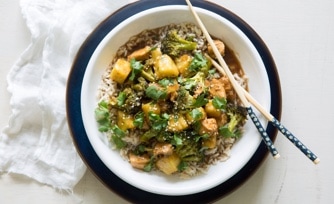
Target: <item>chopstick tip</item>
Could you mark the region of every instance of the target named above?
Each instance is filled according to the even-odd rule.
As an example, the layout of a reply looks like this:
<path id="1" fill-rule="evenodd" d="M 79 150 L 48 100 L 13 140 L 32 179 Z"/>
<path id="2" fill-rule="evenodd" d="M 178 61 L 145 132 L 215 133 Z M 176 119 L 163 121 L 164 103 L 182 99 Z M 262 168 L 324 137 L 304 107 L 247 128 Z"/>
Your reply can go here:
<path id="1" fill-rule="evenodd" d="M 313 162 L 314 164 L 318 164 L 320 161 L 319 157 L 318 159 L 317 157 Z"/>
<path id="2" fill-rule="evenodd" d="M 275 156 L 274 154 L 274 159 L 279 159 L 280 158 L 280 154 L 276 154 Z"/>

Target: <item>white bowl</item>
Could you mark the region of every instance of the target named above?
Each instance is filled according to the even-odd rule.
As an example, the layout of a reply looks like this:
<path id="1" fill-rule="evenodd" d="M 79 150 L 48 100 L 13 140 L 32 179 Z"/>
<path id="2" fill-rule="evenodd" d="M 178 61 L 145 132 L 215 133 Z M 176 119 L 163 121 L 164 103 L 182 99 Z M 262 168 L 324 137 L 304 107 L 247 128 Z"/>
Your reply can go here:
<path id="1" fill-rule="evenodd" d="M 115 54 L 117 49 L 127 41 L 132 36 L 145 29 L 150 29 L 166 25 L 172 23 L 191 22 L 195 21 L 188 8 L 183 5 L 171 5 L 158 7 L 143 11 L 127 19 L 110 31 L 107 35 L 100 43 L 90 59 L 83 80 L 81 96 L 81 109 L 84 126 L 91 144 L 98 156 L 107 167 L 115 174 L 123 180 L 132 185 L 140 189 L 150 192 L 163 195 L 187 195 L 205 191 L 218 185 L 226 181 L 238 172 L 251 158 L 260 144 L 261 138 L 251 121 L 248 121 L 245 127 L 245 132 L 241 139 L 234 145 L 231 152 L 231 156 L 227 161 L 211 166 L 207 173 L 190 179 L 185 180 L 170 176 L 166 176 L 158 172 L 148 173 L 132 168 L 128 162 L 123 160 L 117 150 L 112 150 L 103 135 L 99 131 L 94 116 L 94 110 L 97 105 L 97 99 L 96 97 L 102 74 L 105 70 Z M 249 84 L 250 92 L 268 111 L 271 103 L 270 87 L 265 67 L 255 47 L 243 32 L 229 21 L 221 16 L 207 10 L 195 8 L 210 34 L 222 39 L 235 53 L 249 79 Z M 261 123 L 266 126 L 265 120 L 260 116 Z"/>

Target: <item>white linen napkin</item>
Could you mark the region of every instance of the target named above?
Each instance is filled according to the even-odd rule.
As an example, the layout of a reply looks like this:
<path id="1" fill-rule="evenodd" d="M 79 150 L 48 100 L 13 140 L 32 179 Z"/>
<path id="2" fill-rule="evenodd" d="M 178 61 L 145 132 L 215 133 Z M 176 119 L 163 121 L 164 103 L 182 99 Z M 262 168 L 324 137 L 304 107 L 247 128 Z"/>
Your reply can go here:
<path id="1" fill-rule="evenodd" d="M 84 174 L 86 167 L 78 155 L 72 142 L 66 120 L 65 99 L 66 81 L 73 60 L 80 46 L 88 35 L 101 21 L 114 11 L 132 1 L 126 0 L 21 0 L 20 4 L 23 16 L 31 33 L 31 43 L 12 68 L 7 76 L 8 90 L 11 95 L 10 105 L 12 110 L 8 125 L 0 135 L 0 172 L 23 174 L 41 183 L 50 185 L 58 189 L 71 191 Z"/>

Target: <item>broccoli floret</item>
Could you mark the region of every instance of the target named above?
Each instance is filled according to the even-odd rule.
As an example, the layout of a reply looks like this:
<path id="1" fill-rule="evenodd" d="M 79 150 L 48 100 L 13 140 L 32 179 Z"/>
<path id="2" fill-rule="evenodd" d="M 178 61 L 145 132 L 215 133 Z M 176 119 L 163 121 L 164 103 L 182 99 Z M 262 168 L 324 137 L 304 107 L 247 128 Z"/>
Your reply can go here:
<path id="1" fill-rule="evenodd" d="M 238 125 L 242 125 L 245 121 L 247 117 L 247 110 L 243 107 L 237 105 L 229 104 L 227 106 L 227 115 L 229 116 L 230 120 L 228 126 L 229 130 L 232 132 L 235 130 Z"/>
<path id="2" fill-rule="evenodd" d="M 178 91 L 177 97 L 175 103 L 176 103 L 175 105 L 176 109 L 180 111 L 185 110 L 191 108 L 195 101 L 195 98 L 190 94 L 188 90 L 187 90 L 182 86 L 181 86 Z"/>
<path id="3" fill-rule="evenodd" d="M 247 112 L 245 108 L 234 104 L 228 103 L 226 107 L 226 113 L 229 119 L 228 123 L 226 125 L 219 128 L 219 133 L 225 137 L 233 137 L 237 138 L 241 136 L 242 133 L 241 128 L 247 119 Z"/>
<path id="4" fill-rule="evenodd" d="M 146 60 L 144 66 L 144 67 L 141 71 L 140 75 L 147 80 L 147 81 L 152 82 L 156 81 L 155 76 L 153 70 L 154 62 L 151 57 L 150 59 Z"/>
<path id="5" fill-rule="evenodd" d="M 130 88 L 125 88 L 123 92 L 125 92 L 126 96 L 126 98 L 123 107 L 127 113 L 137 113 L 141 106 L 141 96 L 138 95 L 139 92 L 134 91 L 134 89 Z"/>
<path id="6" fill-rule="evenodd" d="M 197 72 L 193 77 L 189 78 L 185 78 L 182 84 L 185 88 L 186 89 L 192 91 L 197 88 L 204 88 L 205 86 L 205 74 L 202 72 Z"/>
<path id="7" fill-rule="evenodd" d="M 167 34 L 162 40 L 161 48 L 163 53 L 167 54 L 172 57 L 176 57 L 180 55 L 182 52 L 187 51 L 192 51 L 196 49 L 198 43 L 190 41 L 184 39 L 179 35 L 178 34 L 176 30 L 173 30 L 169 32 Z"/>
<path id="8" fill-rule="evenodd" d="M 176 144 L 175 150 L 178 155 L 181 159 L 182 161 L 187 162 L 198 162 L 202 160 L 204 155 L 203 156 L 203 151 L 201 151 L 202 147 L 200 143 L 201 142 L 196 141 L 196 137 L 194 134 L 194 132 L 186 131 L 188 132 L 184 132 L 176 136 L 183 141 L 177 145 Z"/>
<path id="9" fill-rule="evenodd" d="M 149 85 L 143 77 L 138 77 L 137 82 L 138 80 L 138 83 L 130 85 L 126 84 L 126 86 L 123 90 L 122 92 L 119 92 L 117 97 L 111 99 L 111 106 L 115 108 L 126 112 L 127 113 L 134 114 L 141 110 L 141 101 L 142 99 L 145 95 L 145 91 Z"/>
<path id="10" fill-rule="evenodd" d="M 138 77 L 137 82 L 137 83 L 132 85 L 132 88 L 137 92 L 142 92 L 137 94 L 141 95 L 144 95 L 144 93 L 148 86 L 148 82 L 143 78 L 145 77 Z"/>
<path id="11" fill-rule="evenodd" d="M 146 70 L 141 70 L 141 73 L 140 73 L 142 77 L 143 77 L 147 80 L 151 82 L 154 82 L 155 81 L 155 77 L 153 73 L 154 72 L 144 71 Z"/>

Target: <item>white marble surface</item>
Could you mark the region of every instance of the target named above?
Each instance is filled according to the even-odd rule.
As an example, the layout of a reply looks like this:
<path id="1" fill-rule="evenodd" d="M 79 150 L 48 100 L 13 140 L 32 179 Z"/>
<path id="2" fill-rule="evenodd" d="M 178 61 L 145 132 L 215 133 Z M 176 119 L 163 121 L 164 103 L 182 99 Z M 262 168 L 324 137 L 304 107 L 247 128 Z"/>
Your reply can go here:
<path id="1" fill-rule="evenodd" d="M 219 204 L 236 204 L 247 203 L 251 204 L 274 203 L 282 204 L 291 203 L 333 203 L 334 199 L 333 187 L 334 183 L 334 162 L 332 156 L 334 152 L 333 144 L 334 140 L 332 129 L 334 122 L 334 110 L 333 106 L 334 92 L 334 12 L 334 1 L 330 0 L 282 0 L 278 1 L 268 0 L 215 0 L 215 2 L 227 8 L 237 14 L 253 27 L 266 43 L 271 51 L 277 65 L 281 81 L 283 101 L 282 121 L 298 138 L 318 155 L 321 160 L 320 164 L 315 165 L 302 154 L 283 136 L 279 134 L 275 144 L 281 155 L 280 160 L 273 160 L 270 156 L 266 159 L 254 175 L 235 191 L 215 203 Z M 0 174 L 0 203 L 78 203 L 128 203 L 127 201 L 119 197 L 102 185 L 91 173 L 87 172 L 83 178 L 75 188 L 73 194 L 60 193 L 47 186 L 38 183 L 27 178 L 15 175 Z M 6 75 L 15 61 L 30 42 L 30 35 L 21 16 L 18 0 L 0 0 L 0 123 L 1 129 L 6 125 L 10 113 L 9 104 L 10 97 L 6 89 Z"/>

